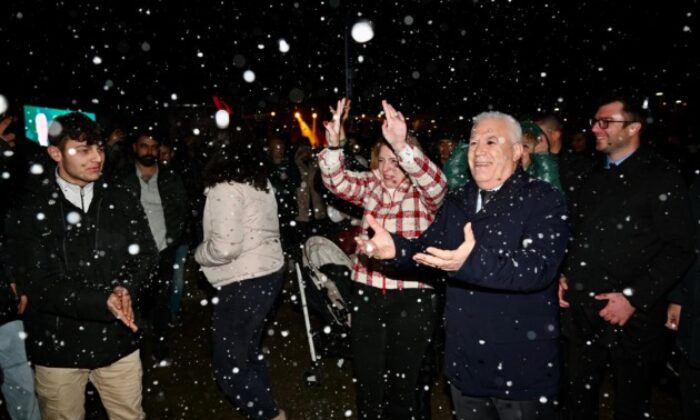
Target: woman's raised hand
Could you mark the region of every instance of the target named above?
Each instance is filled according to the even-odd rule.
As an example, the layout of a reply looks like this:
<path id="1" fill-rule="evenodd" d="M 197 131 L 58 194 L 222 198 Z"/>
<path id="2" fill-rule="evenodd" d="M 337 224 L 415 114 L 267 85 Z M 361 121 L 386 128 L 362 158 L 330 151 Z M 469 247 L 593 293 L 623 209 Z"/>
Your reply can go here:
<path id="1" fill-rule="evenodd" d="M 336 108 L 330 107 L 330 110 L 332 114 L 332 120 L 323 122 L 324 127 L 326 130 L 326 138 L 330 147 L 339 147 L 340 134 L 342 123 L 341 119 L 348 100 L 347 98 L 341 98 L 337 103 Z"/>
<path id="2" fill-rule="evenodd" d="M 382 100 L 382 105 L 385 116 L 385 120 L 382 126 L 382 132 L 383 136 L 396 152 L 401 150 L 406 146 L 407 131 L 407 127 L 405 119 L 401 112 L 397 111 L 394 107 L 385 100 Z"/>

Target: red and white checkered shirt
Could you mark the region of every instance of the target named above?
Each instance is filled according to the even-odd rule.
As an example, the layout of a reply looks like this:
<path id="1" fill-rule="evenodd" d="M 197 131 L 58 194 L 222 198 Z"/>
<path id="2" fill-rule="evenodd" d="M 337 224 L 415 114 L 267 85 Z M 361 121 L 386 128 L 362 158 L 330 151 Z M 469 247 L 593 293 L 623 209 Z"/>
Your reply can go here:
<path id="1" fill-rule="evenodd" d="M 417 148 L 408 145 L 396 155 L 400 166 L 408 176 L 393 192 L 384 186 L 379 174 L 374 171 L 356 172 L 345 169 L 342 151 L 326 149 L 319 154 L 319 163 L 324 184 L 328 189 L 341 198 L 364 208 L 362 223 L 362 234 L 367 236 L 369 226 L 365 218 L 369 213 L 388 231 L 410 239 L 418 237 L 429 226 L 442 203 L 447 192 L 447 181 L 441 170 Z M 353 263 L 352 280 L 371 286 L 384 289 L 423 288 L 431 287 L 412 278 L 410 273 L 401 273 L 401 280 L 392 277 L 390 269 L 362 255 L 355 255 Z"/>

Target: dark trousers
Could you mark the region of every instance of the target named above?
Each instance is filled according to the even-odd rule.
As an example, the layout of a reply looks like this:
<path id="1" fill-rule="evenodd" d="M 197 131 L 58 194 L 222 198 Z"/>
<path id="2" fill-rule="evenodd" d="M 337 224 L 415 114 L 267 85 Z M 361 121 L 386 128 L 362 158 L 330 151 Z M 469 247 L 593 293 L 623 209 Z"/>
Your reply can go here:
<path id="1" fill-rule="evenodd" d="M 428 420 L 432 419 L 431 410 L 431 395 L 434 388 L 435 381 L 442 369 L 444 354 L 445 333 L 443 315 L 444 317 L 445 295 L 445 289 L 443 287 L 433 289 L 434 293 L 432 297 L 432 306 L 434 322 L 433 334 L 431 340 L 431 345 L 428 346 L 419 374 L 419 380 L 417 388 L 418 418 Z"/>
<path id="2" fill-rule="evenodd" d="M 575 340 L 568 340 L 567 345 L 568 361 L 567 366 L 568 389 L 567 408 L 571 419 L 591 420 L 599 418 L 600 394 L 600 387 L 606 367 L 612 376 L 613 388 L 613 404 L 614 420 L 635 420 L 649 418 L 651 402 L 652 377 L 653 363 L 645 358 L 622 354 L 618 346 L 614 346 L 609 349 L 605 347 L 581 343 Z M 606 404 L 606 400 L 601 403 Z"/>
<path id="3" fill-rule="evenodd" d="M 508 400 L 492 397 L 475 397 L 462 394 L 460 390 L 453 386 L 451 386 L 452 399 L 456 414 L 456 420 L 556 420 L 558 415 L 552 401 L 546 400 L 530 400 L 522 401 Z"/>
<path id="4" fill-rule="evenodd" d="M 271 394 L 271 387 L 267 367 L 260 353 L 261 338 L 266 317 L 273 305 L 283 285 L 283 276 L 281 271 L 265 276 L 237 282 L 222 287 L 217 294 L 219 301 L 214 307 L 213 318 L 213 354 L 214 376 L 219 386 L 228 399 L 250 419 L 269 419 L 279 414 L 279 410 Z"/>
<path id="5" fill-rule="evenodd" d="M 163 359 L 169 356 L 169 341 L 171 333 L 171 318 L 170 301 L 175 253 L 175 247 L 168 247 L 160 252 L 158 269 L 153 279 L 146 299 L 144 311 L 152 317 L 152 355 L 157 359 Z"/>
<path id="6" fill-rule="evenodd" d="M 681 360 L 680 369 L 680 383 L 681 397 L 683 416 L 683 420 L 697 420 L 700 416 L 700 368 L 692 366 L 689 362 L 688 357 L 684 355 Z"/>
<path id="7" fill-rule="evenodd" d="M 351 305 L 353 309 L 352 314 L 351 342 L 353 357 L 353 369 L 356 380 L 357 410 L 359 419 L 381 419 L 386 418 L 400 420 L 417 419 L 421 417 L 418 409 L 416 388 L 424 356 L 431 343 L 435 321 L 431 300 L 434 292 L 429 289 L 386 290 L 384 295 L 381 289 L 355 283 Z"/>

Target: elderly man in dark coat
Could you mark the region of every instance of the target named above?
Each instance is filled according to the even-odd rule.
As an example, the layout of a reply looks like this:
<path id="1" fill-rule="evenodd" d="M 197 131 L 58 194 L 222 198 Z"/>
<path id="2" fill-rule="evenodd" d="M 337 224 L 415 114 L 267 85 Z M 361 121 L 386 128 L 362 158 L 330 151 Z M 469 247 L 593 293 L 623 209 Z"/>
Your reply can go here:
<path id="1" fill-rule="evenodd" d="M 474 117 L 468 157 L 472 180 L 449 195 L 433 224 L 416 240 L 411 241 L 391 234 L 372 221 L 371 226 L 376 233 L 371 240 L 357 239 L 361 252 L 404 269 L 418 269 L 417 264 L 443 270 L 447 278 L 445 371 L 452 388 L 452 395 L 458 419 L 544 419 L 556 417 L 554 402 L 559 390 L 559 370 L 557 286 L 556 278 L 559 265 L 563 258 L 568 237 L 566 209 L 563 196 L 549 184 L 531 177 L 519 168 L 518 163 L 522 150 L 520 125 L 511 116 L 496 112 L 487 112 Z"/>

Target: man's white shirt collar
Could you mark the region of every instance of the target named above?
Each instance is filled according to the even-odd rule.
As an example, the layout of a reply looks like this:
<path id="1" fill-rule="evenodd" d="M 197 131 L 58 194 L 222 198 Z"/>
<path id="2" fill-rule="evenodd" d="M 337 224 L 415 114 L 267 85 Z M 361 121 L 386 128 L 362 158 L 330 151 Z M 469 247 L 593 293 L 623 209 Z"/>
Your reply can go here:
<path id="1" fill-rule="evenodd" d="M 91 203 L 94 193 L 94 182 L 90 182 L 83 187 L 69 182 L 64 179 L 59 175 L 58 170 L 56 170 L 56 180 L 65 198 L 74 205 L 86 212 L 87 212 Z"/>

